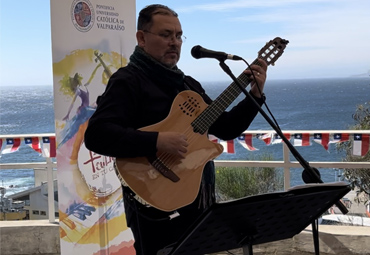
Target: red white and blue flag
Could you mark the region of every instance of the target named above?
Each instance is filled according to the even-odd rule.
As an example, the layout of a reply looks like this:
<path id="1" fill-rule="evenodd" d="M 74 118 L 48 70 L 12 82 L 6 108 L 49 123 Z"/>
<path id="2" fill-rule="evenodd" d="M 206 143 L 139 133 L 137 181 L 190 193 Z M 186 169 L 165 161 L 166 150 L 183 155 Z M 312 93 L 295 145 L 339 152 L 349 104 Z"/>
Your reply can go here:
<path id="1" fill-rule="evenodd" d="M 259 150 L 254 147 L 253 148 L 252 141 L 252 134 L 245 134 L 238 137 L 238 142 L 245 148 L 250 151 L 252 151 Z"/>
<path id="2" fill-rule="evenodd" d="M 369 134 L 354 134 L 353 149 L 353 155 L 360 156 L 365 156 L 369 150 Z"/>
<path id="3" fill-rule="evenodd" d="M 234 152 L 235 154 L 234 140 L 230 140 L 224 141 L 225 140 L 220 140 L 220 144 L 222 145 L 224 150 L 222 151 L 224 152 L 233 154 Z"/>
<path id="4" fill-rule="evenodd" d="M 43 141 L 42 148 L 42 155 L 45 157 L 56 157 L 56 142 L 55 137 L 42 137 L 42 143 Z"/>
<path id="5" fill-rule="evenodd" d="M 26 137 L 25 139 L 24 137 L 25 144 L 29 146 L 37 152 L 40 153 L 42 153 L 42 150 L 41 149 L 39 137 Z"/>
<path id="6" fill-rule="evenodd" d="M 274 133 L 267 133 L 265 134 L 258 134 L 256 135 L 257 139 L 262 140 L 264 141 L 266 145 L 270 145 L 272 142 L 274 135 Z"/>
<path id="7" fill-rule="evenodd" d="M 317 143 L 321 144 L 324 148 L 326 150 L 328 150 L 329 138 L 329 133 L 315 133 L 314 136 L 314 141 Z"/>
<path id="8" fill-rule="evenodd" d="M 308 133 L 296 133 L 298 134 L 294 134 L 294 146 L 309 146 L 311 145 L 310 140 L 310 134 Z"/>
<path id="9" fill-rule="evenodd" d="M 349 141 L 349 134 L 347 133 L 334 133 L 333 136 L 333 140 L 328 143 L 337 143 L 342 142 Z"/>
<path id="10" fill-rule="evenodd" d="M 283 140 L 280 136 L 279 134 L 275 133 L 274 136 L 272 143 L 272 144 L 276 144 L 284 142 L 283 141 Z M 286 140 L 290 141 L 291 135 L 288 133 L 283 134 L 285 133 L 282 134 L 288 139 Z"/>
<path id="11" fill-rule="evenodd" d="M 7 138 L 6 141 L 6 145 L 4 149 L 3 149 L 1 153 L 4 154 L 6 154 L 14 152 L 18 150 L 20 146 L 21 142 L 21 139 L 19 138 Z"/>
<path id="12" fill-rule="evenodd" d="M 212 135 L 209 135 L 208 137 L 210 141 L 217 143 L 219 142 L 219 140 L 216 136 Z"/>
<path id="13" fill-rule="evenodd" d="M 216 143 L 220 143 L 223 147 L 223 152 L 230 153 L 235 153 L 235 151 L 234 140 L 229 140 L 227 141 L 221 140 L 215 136 L 213 135 L 209 135 L 209 140 Z"/>

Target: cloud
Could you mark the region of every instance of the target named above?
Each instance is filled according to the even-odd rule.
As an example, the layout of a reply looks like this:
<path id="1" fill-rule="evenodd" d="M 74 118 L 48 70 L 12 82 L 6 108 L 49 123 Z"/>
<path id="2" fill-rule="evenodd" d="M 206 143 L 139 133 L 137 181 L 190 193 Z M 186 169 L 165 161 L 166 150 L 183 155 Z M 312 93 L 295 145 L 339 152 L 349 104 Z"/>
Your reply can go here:
<path id="1" fill-rule="evenodd" d="M 338 5 L 335 3 L 317 8 L 313 7 L 310 9 L 298 7 L 294 10 L 281 8 L 277 10 L 268 10 L 260 14 L 250 15 L 245 16 L 243 15 L 230 19 L 230 22 L 251 22 L 265 26 L 276 26 L 283 37 L 290 41 L 288 48 L 291 60 L 297 63 L 304 61 L 306 66 L 322 66 L 322 69 L 335 70 L 340 65 L 351 65 L 346 68 L 352 72 L 356 72 L 352 66 L 357 63 L 361 66 L 362 70 L 366 70 L 370 56 L 369 44 L 370 40 L 370 34 L 368 31 L 368 24 L 370 24 L 370 15 L 368 15 L 369 8 L 363 8 L 366 5 L 370 7 L 368 2 L 361 1 L 365 5 L 360 4 L 356 4 L 350 3 L 346 4 L 342 2 Z M 254 41 L 261 40 L 261 38 L 252 38 L 244 40 L 238 40 L 233 43 L 242 44 L 249 43 Z"/>
<path id="2" fill-rule="evenodd" d="M 222 12 L 229 11 L 233 11 L 248 8 L 258 8 L 262 7 L 265 8 L 269 8 L 285 6 L 289 6 L 297 4 L 302 4 L 307 3 L 315 5 L 318 3 L 329 3 L 334 1 L 332 0 L 278 0 L 280 1 L 272 0 L 263 1 L 255 0 L 241 0 L 237 1 L 226 1 L 218 3 L 206 4 L 197 5 L 193 5 L 181 8 L 177 8 L 177 12 L 184 12 L 207 11 Z M 336 0 L 340 2 L 344 0 Z"/>

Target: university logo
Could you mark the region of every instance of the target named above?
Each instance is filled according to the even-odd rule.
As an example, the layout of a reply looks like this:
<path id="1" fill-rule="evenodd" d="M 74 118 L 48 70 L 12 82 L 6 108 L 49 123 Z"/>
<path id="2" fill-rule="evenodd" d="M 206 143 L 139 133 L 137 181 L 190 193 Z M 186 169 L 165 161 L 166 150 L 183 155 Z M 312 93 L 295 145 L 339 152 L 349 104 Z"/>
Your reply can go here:
<path id="1" fill-rule="evenodd" d="M 72 22 L 78 31 L 82 32 L 86 32 L 90 30 L 93 26 L 94 25 L 95 17 L 94 10 L 92 4 L 87 0 L 74 0 L 71 7 L 71 16 Z"/>

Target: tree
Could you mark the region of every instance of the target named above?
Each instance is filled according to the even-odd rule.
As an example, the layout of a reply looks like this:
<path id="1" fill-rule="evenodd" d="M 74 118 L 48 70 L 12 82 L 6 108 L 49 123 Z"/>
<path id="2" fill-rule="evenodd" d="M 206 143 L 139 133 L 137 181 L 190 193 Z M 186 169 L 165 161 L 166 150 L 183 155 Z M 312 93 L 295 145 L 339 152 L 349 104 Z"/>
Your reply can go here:
<path id="1" fill-rule="evenodd" d="M 356 169 L 346 168 L 343 172 L 343 177 L 350 182 L 352 189 L 357 189 L 357 195 L 364 194 L 365 199 L 363 202 L 365 203 L 369 201 L 370 191 L 370 169 Z M 358 105 L 355 112 L 352 117 L 355 121 L 355 125 L 349 128 L 355 130 L 370 130 L 370 102 L 363 105 Z M 340 151 L 345 151 L 346 155 L 343 161 L 352 162 L 366 162 L 370 161 L 370 151 L 365 156 L 361 157 L 352 155 L 353 141 L 349 141 L 337 145 L 337 149 Z"/>

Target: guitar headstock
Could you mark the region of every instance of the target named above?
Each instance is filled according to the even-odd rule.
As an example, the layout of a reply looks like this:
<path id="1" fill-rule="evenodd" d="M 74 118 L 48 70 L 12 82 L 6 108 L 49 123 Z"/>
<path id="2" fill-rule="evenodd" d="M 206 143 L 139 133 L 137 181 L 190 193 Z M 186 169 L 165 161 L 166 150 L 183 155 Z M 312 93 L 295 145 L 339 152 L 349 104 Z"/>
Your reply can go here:
<path id="1" fill-rule="evenodd" d="M 279 37 L 273 38 L 275 39 L 269 41 L 258 53 L 258 57 L 264 60 L 267 64 L 268 65 L 274 65 L 276 60 L 281 56 L 289 41 L 281 38 Z"/>

